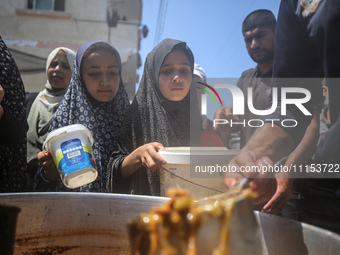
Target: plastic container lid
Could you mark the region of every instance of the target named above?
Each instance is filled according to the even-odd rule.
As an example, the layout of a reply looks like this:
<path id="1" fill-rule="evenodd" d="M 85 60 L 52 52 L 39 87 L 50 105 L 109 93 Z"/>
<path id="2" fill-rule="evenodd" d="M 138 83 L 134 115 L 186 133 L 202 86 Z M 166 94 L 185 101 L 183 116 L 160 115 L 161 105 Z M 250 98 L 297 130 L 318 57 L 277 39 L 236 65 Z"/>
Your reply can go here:
<path id="1" fill-rule="evenodd" d="M 48 150 L 47 146 L 46 148 L 48 142 L 52 139 L 58 137 L 59 135 L 72 133 L 73 132 L 85 132 L 89 138 L 92 146 L 94 141 L 93 138 L 93 137 L 91 133 L 84 125 L 80 124 L 74 124 L 72 125 L 71 125 L 59 128 L 49 133 L 43 145 L 43 149 L 44 149 Z"/>
<path id="2" fill-rule="evenodd" d="M 239 150 L 229 150 L 225 147 L 167 147 L 158 151 L 159 155 L 166 159 L 168 164 L 226 164 L 232 158 L 238 154 Z"/>

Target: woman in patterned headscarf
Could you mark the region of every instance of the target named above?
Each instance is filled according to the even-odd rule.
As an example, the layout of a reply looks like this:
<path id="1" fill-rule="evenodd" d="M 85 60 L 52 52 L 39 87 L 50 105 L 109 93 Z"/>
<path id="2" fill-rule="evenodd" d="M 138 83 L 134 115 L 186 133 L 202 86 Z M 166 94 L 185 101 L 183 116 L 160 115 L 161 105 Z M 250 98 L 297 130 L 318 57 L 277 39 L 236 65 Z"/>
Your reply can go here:
<path id="1" fill-rule="evenodd" d="M 99 173 L 97 179 L 91 183 L 75 189 L 70 190 L 63 185 L 61 180 L 58 176 L 57 171 L 50 154 L 45 151 L 39 153 L 38 158 L 42 167 L 37 175 L 36 191 L 75 191 L 104 192 L 106 184 L 106 168 L 111 152 L 117 149 L 117 134 L 126 114 L 129 104 L 128 97 L 123 83 L 121 77 L 121 63 L 120 56 L 116 49 L 111 45 L 102 41 L 90 41 L 81 46 L 77 52 L 76 59 L 76 63 L 70 85 L 55 115 L 51 125 L 50 131 L 73 124 L 82 124 L 90 130 L 94 139 L 93 150 Z"/>
<path id="2" fill-rule="evenodd" d="M 51 52 L 47 58 L 46 67 L 47 81 L 45 85 L 45 89 L 39 93 L 32 105 L 27 121 L 28 121 L 29 129 L 27 133 L 27 157 L 29 178 L 32 180 L 39 166 L 38 165 L 37 153 L 42 150 L 42 146 L 48 134 L 48 131 L 54 115 L 69 85 L 73 71 L 73 67 L 75 58 L 75 53 L 73 50 L 63 47 L 58 47 Z"/>
<path id="3" fill-rule="evenodd" d="M 194 58 L 192 52 L 185 42 L 172 39 L 165 39 L 150 52 L 146 59 L 143 75 L 135 98 L 130 108 L 124 125 L 119 136 L 119 150 L 113 152 L 108 166 L 109 174 L 108 188 L 109 192 L 116 192 L 145 195 L 160 195 L 160 180 L 158 163 L 164 164 L 165 160 L 156 153 L 159 148 L 166 147 L 198 145 L 199 134 L 202 129 L 202 122 L 198 106 L 196 90 L 191 88 L 194 66 Z"/>
<path id="4" fill-rule="evenodd" d="M 19 71 L 13 58 L 8 50 L 6 45 L 0 35 L 0 192 L 18 192 L 25 191 L 26 183 L 26 135 L 27 127 L 25 101 L 25 90 Z"/>

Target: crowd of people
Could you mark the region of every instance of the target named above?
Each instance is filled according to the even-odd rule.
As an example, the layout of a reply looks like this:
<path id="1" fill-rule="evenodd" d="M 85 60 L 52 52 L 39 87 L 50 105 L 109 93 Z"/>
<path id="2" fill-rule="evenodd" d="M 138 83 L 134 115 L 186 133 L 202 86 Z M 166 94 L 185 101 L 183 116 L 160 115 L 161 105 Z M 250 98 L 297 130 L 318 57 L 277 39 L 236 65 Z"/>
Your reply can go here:
<path id="1" fill-rule="evenodd" d="M 122 67 L 119 53 L 115 47 L 104 41 L 88 41 L 75 52 L 65 47 L 55 48 L 47 57 L 46 70 L 47 81 L 44 88 L 36 97 L 27 111 L 25 101 L 25 89 L 18 69 L 6 45 L 0 36 L 0 192 L 64 191 L 71 192 L 104 192 L 160 196 L 159 166 L 167 163 L 156 151 L 165 147 L 201 145 L 200 138 L 203 131 L 213 132 L 218 135 L 225 146 L 231 148 L 240 147 L 240 153 L 229 163 L 237 168 L 247 165 L 272 165 L 277 162 L 283 165 L 339 164 L 340 143 L 339 139 L 340 107 L 338 97 L 340 90 L 336 79 L 340 74 L 340 51 L 337 46 L 338 23 L 340 16 L 340 4 L 335 0 L 322 1 L 312 8 L 307 9 L 296 0 L 288 0 L 281 3 L 277 22 L 273 13 L 268 10 L 256 10 L 245 17 L 242 26 L 242 33 L 248 53 L 257 66 L 243 72 L 237 84 L 247 99 L 249 88 L 253 90 L 252 99 L 254 108 L 260 110 L 270 109 L 273 103 L 272 88 L 303 87 L 311 92 L 311 99 L 305 106 L 312 116 L 305 115 L 291 105 L 287 105 L 287 114 L 281 114 L 282 102 L 279 97 L 277 109 L 268 116 L 259 116 L 250 111 L 245 103 L 245 115 L 233 115 L 233 107 L 223 106 L 216 111 L 214 118 L 242 122 L 251 119 L 263 119 L 264 125 L 260 127 L 220 125 L 213 127 L 213 122 L 200 113 L 202 89 L 197 88 L 206 82 L 205 70 L 195 63 L 193 53 L 186 42 L 173 39 L 164 39 L 146 57 L 143 74 L 134 101 L 130 104 L 121 76 Z M 340 233 L 340 175 L 335 175 L 310 179 L 284 174 L 271 178 L 251 177 L 250 187 L 260 195 L 254 201 L 258 210 L 317 225 Z M 99 174 L 95 181 L 75 189 L 69 189 L 63 185 L 52 157 L 42 146 L 50 131 L 73 124 L 81 124 L 89 129 L 94 139 L 93 152 Z M 293 127 L 268 123 L 267 119 L 283 120 L 287 116 L 298 124 Z M 225 184 L 230 188 L 238 182 L 240 178 L 225 178 Z M 322 94 L 322 88 L 329 93 Z"/>

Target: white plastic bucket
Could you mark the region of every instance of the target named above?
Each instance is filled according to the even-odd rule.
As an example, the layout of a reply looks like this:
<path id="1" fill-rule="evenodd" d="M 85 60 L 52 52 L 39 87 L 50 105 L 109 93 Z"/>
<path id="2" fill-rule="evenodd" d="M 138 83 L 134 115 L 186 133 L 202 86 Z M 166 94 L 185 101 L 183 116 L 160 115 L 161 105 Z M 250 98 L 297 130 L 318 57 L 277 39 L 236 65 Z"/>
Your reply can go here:
<path id="1" fill-rule="evenodd" d="M 165 196 L 168 189 L 173 187 L 182 188 L 189 190 L 191 195 L 196 198 L 200 198 L 216 194 L 227 191 L 227 188 L 224 183 L 224 176 L 223 172 L 219 172 L 217 171 L 213 173 L 208 172 L 204 172 L 208 167 L 227 166 L 229 162 L 240 150 L 229 150 L 224 147 L 169 147 L 164 149 L 160 149 L 158 153 L 165 159 L 167 160 L 167 164 L 162 166 L 160 169 L 160 178 L 161 196 Z M 199 170 L 203 172 L 195 173 L 191 172 L 199 165 Z M 193 170 L 189 170 L 191 166 Z"/>
<path id="2" fill-rule="evenodd" d="M 47 136 L 43 146 L 47 151 L 51 152 L 54 161 L 59 172 L 61 178 L 65 186 L 72 189 L 82 186 L 91 182 L 97 178 L 98 174 L 92 148 L 93 142 L 93 138 L 89 130 L 84 126 L 80 124 L 73 124 L 75 125 L 66 126 L 53 131 Z"/>

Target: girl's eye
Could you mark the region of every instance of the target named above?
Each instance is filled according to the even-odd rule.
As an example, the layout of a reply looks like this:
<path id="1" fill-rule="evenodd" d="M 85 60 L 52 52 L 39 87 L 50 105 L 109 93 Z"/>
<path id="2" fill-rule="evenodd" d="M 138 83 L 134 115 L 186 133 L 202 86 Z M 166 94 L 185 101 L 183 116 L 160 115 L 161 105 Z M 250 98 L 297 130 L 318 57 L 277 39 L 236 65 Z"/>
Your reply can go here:
<path id="1" fill-rule="evenodd" d="M 188 73 L 190 71 L 187 69 L 182 69 L 181 72 L 184 73 Z"/>
<path id="2" fill-rule="evenodd" d="M 118 75 L 118 73 L 116 72 L 110 72 L 111 75 L 114 76 Z"/>
<path id="3" fill-rule="evenodd" d="M 70 66 L 68 64 L 64 64 L 61 66 L 65 69 L 70 69 Z"/>
<path id="4" fill-rule="evenodd" d="M 55 68 L 56 67 L 58 63 L 57 62 L 53 62 L 50 64 L 50 68 Z"/>
<path id="5" fill-rule="evenodd" d="M 98 73 L 96 72 L 92 72 L 88 74 L 90 75 L 88 76 L 94 77 L 98 76 Z"/>
<path id="6" fill-rule="evenodd" d="M 163 74 L 167 75 L 171 74 L 171 70 L 169 69 L 165 69 L 167 70 L 163 70 L 162 73 Z"/>

